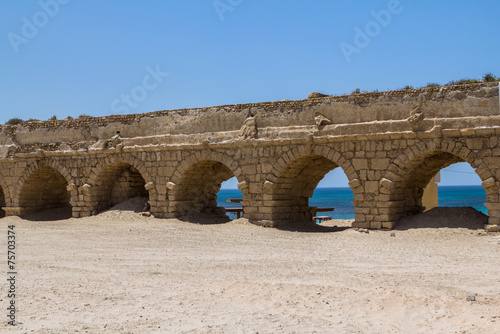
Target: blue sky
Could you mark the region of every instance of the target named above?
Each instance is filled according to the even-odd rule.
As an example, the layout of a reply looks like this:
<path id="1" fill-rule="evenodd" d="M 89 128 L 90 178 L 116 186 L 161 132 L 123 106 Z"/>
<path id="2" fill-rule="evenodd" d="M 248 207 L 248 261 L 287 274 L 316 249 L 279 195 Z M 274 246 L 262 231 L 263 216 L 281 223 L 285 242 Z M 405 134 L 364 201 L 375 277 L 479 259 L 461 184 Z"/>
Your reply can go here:
<path id="1" fill-rule="evenodd" d="M 488 0 L 481 1 L 451 0 L 438 1 L 412 0 L 355 1 L 351 0 L 285 1 L 236 0 L 136 1 L 59 0 L 23 1 L 0 0 L 0 53 L 2 57 L 0 68 L 0 124 L 14 117 L 47 119 L 55 115 L 59 118 L 82 115 L 101 116 L 119 113 L 140 113 L 158 110 L 289 99 L 302 99 L 314 91 L 330 94 L 349 93 L 357 88 L 364 90 L 386 90 L 402 88 L 406 85 L 423 86 L 430 82 L 444 83 L 466 77 L 480 78 L 489 71 L 500 77 L 500 45 L 498 41 L 500 1 Z M 328 180 L 339 184 L 343 182 L 329 176 Z M 457 174 L 460 181 L 468 174 Z M 133 94 L 133 101 L 124 98 Z"/>

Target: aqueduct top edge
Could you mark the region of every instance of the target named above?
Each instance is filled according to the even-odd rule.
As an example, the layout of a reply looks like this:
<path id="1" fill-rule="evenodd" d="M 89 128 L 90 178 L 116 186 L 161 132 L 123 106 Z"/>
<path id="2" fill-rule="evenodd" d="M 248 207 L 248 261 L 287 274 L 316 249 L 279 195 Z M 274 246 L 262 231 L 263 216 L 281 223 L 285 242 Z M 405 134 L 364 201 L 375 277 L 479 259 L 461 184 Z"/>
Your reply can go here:
<path id="1" fill-rule="evenodd" d="M 428 132 L 438 125 L 444 130 L 471 128 L 500 128 L 499 83 L 480 83 L 475 84 L 345 95 L 289 101 L 268 102 L 161 111 L 141 114 L 114 115 L 102 117 L 87 117 L 69 120 L 30 122 L 15 126 L 7 125 L 0 126 L 0 158 L 7 158 L 19 153 L 27 153 L 39 151 L 71 151 L 114 148 L 113 138 L 119 131 L 121 143 L 127 147 L 144 147 L 154 145 L 173 145 L 186 144 L 197 145 L 230 142 L 237 140 L 253 139 L 262 141 L 280 139 L 304 138 L 309 135 L 320 138 L 335 136 L 398 133 L 411 133 Z"/>

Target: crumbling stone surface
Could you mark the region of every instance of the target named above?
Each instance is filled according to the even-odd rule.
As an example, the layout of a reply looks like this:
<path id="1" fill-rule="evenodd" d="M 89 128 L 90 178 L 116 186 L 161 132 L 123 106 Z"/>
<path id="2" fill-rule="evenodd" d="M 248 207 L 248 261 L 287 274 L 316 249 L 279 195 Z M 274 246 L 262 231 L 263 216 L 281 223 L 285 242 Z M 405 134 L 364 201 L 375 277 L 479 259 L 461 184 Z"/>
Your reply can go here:
<path id="1" fill-rule="evenodd" d="M 317 92 L 313 92 L 308 95 L 308 99 L 320 98 L 327 97 L 328 95 Z"/>
<path id="2" fill-rule="evenodd" d="M 342 168 L 354 193 L 355 219 L 354 226 L 360 228 L 392 228 L 401 217 L 421 212 L 423 188 L 440 169 L 456 162 L 468 162 L 476 171 L 486 192 L 489 217 L 486 227 L 491 231 L 500 229 L 500 109 L 497 83 L 324 97 L 295 101 L 285 101 L 165 111 L 136 115 L 121 115 L 60 121 L 35 122 L 14 126 L 0 126 L 0 204 L 7 215 L 22 215 L 38 210 L 62 206 L 71 206 L 74 218 L 95 214 L 125 200 L 136 197 L 148 197 L 151 214 L 156 217 L 176 217 L 194 214 L 223 214 L 224 210 L 217 208 L 216 195 L 222 182 L 235 175 L 243 195 L 243 215 L 254 223 L 269 226 L 277 226 L 300 220 L 310 221 L 315 211 L 307 203 L 319 181 L 333 168 Z"/>

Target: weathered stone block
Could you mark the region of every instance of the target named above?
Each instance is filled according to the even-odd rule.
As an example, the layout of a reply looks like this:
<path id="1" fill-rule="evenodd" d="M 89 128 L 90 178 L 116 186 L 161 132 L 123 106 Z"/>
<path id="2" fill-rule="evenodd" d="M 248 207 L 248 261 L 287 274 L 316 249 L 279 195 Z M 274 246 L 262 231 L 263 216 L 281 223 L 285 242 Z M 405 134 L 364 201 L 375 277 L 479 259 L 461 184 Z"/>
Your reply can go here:
<path id="1" fill-rule="evenodd" d="M 360 187 L 362 184 L 362 182 L 358 179 L 354 179 L 350 181 L 349 180 L 348 186 L 352 189 Z"/>
<path id="2" fill-rule="evenodd" d="M 248 182 L 246 181 L 241 181 L 243 182 L 239 182 L 237 185 L 238 189 L 242 190 L 248 188 L 249 186 Z"/>
<path id="3" fill-rule="evenodd" d="M 489 189 L 487 188 L 494 187 L 496 184 L 495 179 L 492 177 L 489 178 L 481 183 L 481 184 L 484 189 Z"/>
<path id="4" fill-rule="evenodd" d="M 368 169 L 368 160 L 366 159 L 353 159 L 352 162 L 355 169 L 359 170 L 364 169 Z"/>
<path id="5" fill-rule="evenodd" d="M 382 228 L 389 229 L 393 229 L 395 227 L 396 223 L 397 222 L 391 221 L 384 221 L 386 222 L 382 222 Z"/>
<path id="6" fill-rule="evenodd" d="M 367 193 L 377 193 L 379 188 L 378 182 L 376 181 L 367 181 L 364 186 L 366 194 Z"/>
<path id="7" fill-rule="evenodd" d="M 388 159 L 372 159 L 371 166 L 372 169 L 377 170 L 386 170 L 388 167 L 390 163 L 390 160 Z"/>
<path id="8" fill-rule="evenodd" d="M 256 183 L 250 183 L 249 188 L 250 193 L 259 193 L 261 190 L 261 185 Z"/>

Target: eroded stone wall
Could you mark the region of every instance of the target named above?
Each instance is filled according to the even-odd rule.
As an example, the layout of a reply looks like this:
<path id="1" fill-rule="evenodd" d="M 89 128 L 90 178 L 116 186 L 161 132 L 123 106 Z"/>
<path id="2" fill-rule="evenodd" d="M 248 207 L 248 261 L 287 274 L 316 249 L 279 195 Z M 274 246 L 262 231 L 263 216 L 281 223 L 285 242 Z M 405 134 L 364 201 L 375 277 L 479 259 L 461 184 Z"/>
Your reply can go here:
<path id="1" fill-rule="evenodd" d="M 422 211 L 422 190 L 439 170 L 455 162 L 468 162 L 476 171 L 486 192 L 490 219 L 489 230 L 500 229 L 500 142 L 500 114 L 498 84 L 477 84 L 473 85 L 317 98 L 308 100 L 275 102 L 158 112 L 140 115 L 126 115 L 63 121 L 35 122 L 15 127 L 3 126 L 0 130 L 0 183 L 6 214 L 21 214 L 28 208 L 47 208 L 71 204 L 74 217 L 88 216 L 105 209 L 124 199 L 137 196 L 148 197 L 152 213 L 157 217 L 173 217 L 190 213 L 222 213 L 216 206 L 215 196 L 222 182 L 235 175 L 243 194 L 244 216 L 258 224 L 276 226 L 296 220 L 311 220 L 315 210 L 308 207 L 308 199 L 324 175 L 334 168 L 342 168 L 354 193 L 355 226 L 374 228 L 392 228 L 400 217 Z M 49 198 L 39 186 L 33 186 L 39 178 L 50 180 L 46 184 L 59 200 Z M 41 198 L 32 194 L 42 191 Z"/>

